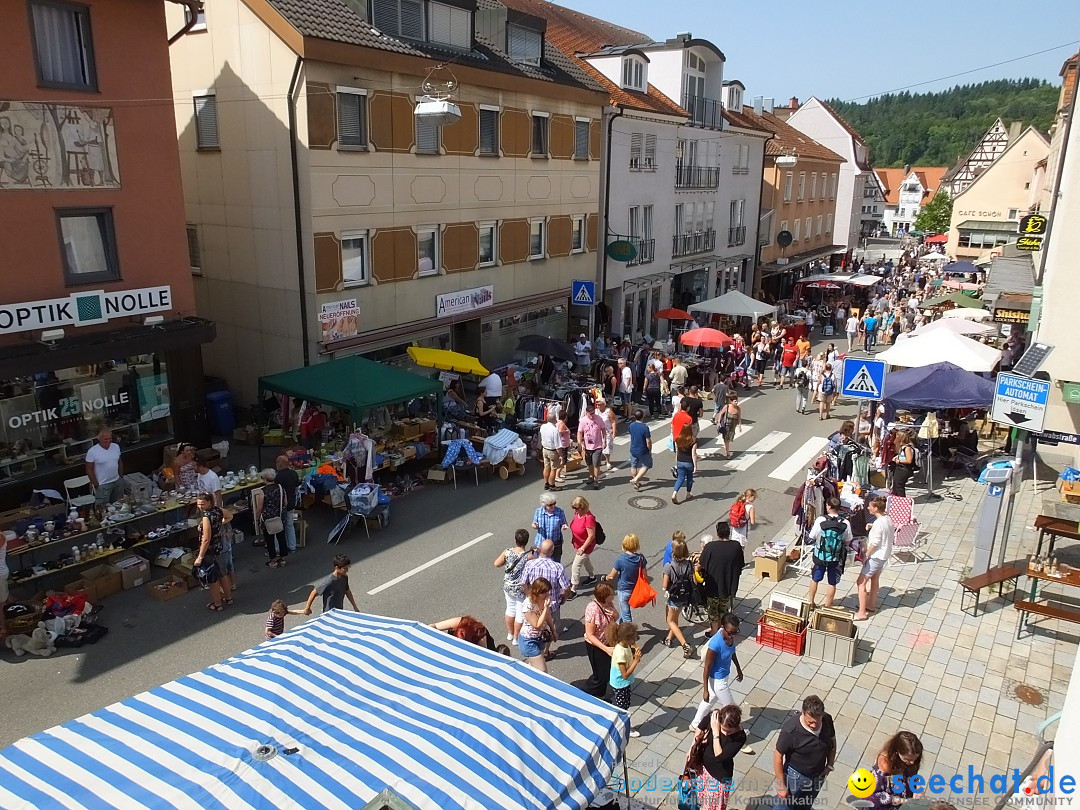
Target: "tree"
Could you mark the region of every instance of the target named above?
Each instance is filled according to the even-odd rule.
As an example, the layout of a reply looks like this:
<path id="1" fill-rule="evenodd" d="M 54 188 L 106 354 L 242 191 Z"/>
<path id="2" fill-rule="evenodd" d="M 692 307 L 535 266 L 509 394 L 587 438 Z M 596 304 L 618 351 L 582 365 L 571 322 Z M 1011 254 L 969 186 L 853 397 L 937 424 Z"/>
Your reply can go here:
<path id="1" fill-rule="evenodd" d="M 947 190 L 940 189 L 927 205 L 921 209 L 914 221 L 914 229 L 928 233 L 939 234 L 948 232 L 951 221 L 953 202 Z"/>

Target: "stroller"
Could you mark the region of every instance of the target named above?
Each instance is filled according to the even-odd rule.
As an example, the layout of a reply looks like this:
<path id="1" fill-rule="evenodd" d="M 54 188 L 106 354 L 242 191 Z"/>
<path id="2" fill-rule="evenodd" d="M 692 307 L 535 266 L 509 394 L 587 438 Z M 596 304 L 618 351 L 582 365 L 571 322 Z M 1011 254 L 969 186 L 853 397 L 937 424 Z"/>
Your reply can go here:
<path id="1" fill-rule="evenodd" d="M 692 585 L 690 601 L 682 610 L 683 617 L 690 623 L 702 623 L 707 621 L 706 598 L 703 588 L 703 583 L 698 581 L 697 568 L 701 554 L 695 552 L 690 555 L 690 560 L 693 566 L 694 572 L 692 579 Z"/>

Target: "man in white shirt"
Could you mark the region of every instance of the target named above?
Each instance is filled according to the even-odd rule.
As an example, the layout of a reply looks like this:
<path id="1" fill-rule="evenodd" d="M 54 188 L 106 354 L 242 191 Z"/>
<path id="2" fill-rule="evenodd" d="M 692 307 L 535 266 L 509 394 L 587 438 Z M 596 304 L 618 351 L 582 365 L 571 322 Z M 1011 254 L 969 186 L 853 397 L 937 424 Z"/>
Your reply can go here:
<path id="1" fill-rule="evenodd" d="M 124 487 L 123 476 L 123 466 L 120 446 L 114 442 L 112 432 L 104 428 L 98 435 L 98 443 L 90 448 L 86 455 L 85 464 L 85 471 L 95 489 L 95 498 L 98 505 L 116 502 L 123 496 Z"/>
<path id="2" fill-rule="evenodd" d="M 688 371 L 681 361 L 677 358 L 669 375 L 670 384 L 673 392 L 677 389 L 680 389 L 685 386 L 688 376 Z"/>
<path id="3" fill-rule="evenodd" d="M 846 331 L 848 343 L 848 353 L 852 353 L 860 326 L 860 320 L 856 315 L 852 314 L 847 320 L 846 325 Z"/>
<path id="4" fill-rule="evenodd" d="M 627 363 L 626 358 L 620 358 L 618 362 L 620 383 L 619 388 L 620 395 L 623 401 L 625 419 L 629 420 L 633 398 L 634 384 L 633 372 Z"/>
<path id="5" fill-rule="evenodd" d="M 502 397 L 503 386 L 501 378 L 497 372 L 493 372 L 481 380 L 478 387 L 483 392 L 488 405 L 493 406 L 499 403 Z"/>
<path id="6" fill-rule="evenodd" d="M 584 333 L 580 333 L 578 342 L 574 346 L 576 361 L 582 373 L 588 373 L 591 369 L 592 355 L 591 357 L 592 345 Z"/>
<path id="7" fill-rule="evenodd" d="M 198 491 L 212 494 L 214 499 L 214 506 L 222 507 L 222 489 L 219 475 L 203 461 L 196 459 L 197 485 Z"/>
<path id="8" fill-rule="evenodd" d="M 541 427 L 539 433 L 543 463 L 544 487 L 546 491 L 559 491 L 557 484 L 557 475 L 563 464 L 561 450 L 561 439 L 557 426 L 557 414 L 554 409 L 550 409 L 545 423 Z"/>

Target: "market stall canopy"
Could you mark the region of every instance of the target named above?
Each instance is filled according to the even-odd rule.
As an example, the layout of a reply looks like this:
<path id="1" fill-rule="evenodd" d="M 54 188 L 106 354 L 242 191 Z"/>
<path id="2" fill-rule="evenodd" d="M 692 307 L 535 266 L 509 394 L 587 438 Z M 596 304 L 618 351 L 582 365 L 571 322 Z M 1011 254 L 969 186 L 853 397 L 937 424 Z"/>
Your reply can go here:
<path id="1" fill-rule="evenodd" d="M 846 283 L 858 286 L 868 287 L 881 282 L 881 277 L 870 274 L 860 274 L 849 279 Z"/>
<path id="2" fill-rule="evenodd" d="M 940 362 L 917 368 L 912 368 L 891 372 L 886 376 L 883 398 L 889 418 L 897 410 L 930 411 L 955 408 L 986 408 L 992 404 L 995 393 L 995 382 L 947 362 Z"/>
<path id="3" fill-rule="evenodd" d="M 963 335 L 989 335 L 999 331 L 992 325 L 979 323 L 962 319 L 952 318 L 936 320 L 919 327 L 911 333 L 916 336 L 942 329 Z"/>
<path id="4" fill-rule="evenodd" d="M 443 393 L 442 382 L 356 356 L 346 357 L 259 378 L 260 397 L 264 390 L 347 410 L 357 422 L 372 408 L 404 402 L 422 396 Z"/>
<path id="5" fill-rule="evenodd" d="M 952 279 L 945 279 L 942 286 L 951 289 L 966 291 L 977 291 L 981 288 L 979 284 L 968 282 L 962 282 Z"/>
<path id="6" fill-rule="evenodd" d="M 734 340 L 723 331 L 711 328 L 698 328 L 683 333 L 679 339 L 684 345 L 717 348 L 734 344 Z"/>
<path id="7" fill-rule="evenodd" d="M 947 261 L 948 259 L 947 255 L 936 253 L 930 253 L 920 257 L 920 260 L 928 262 Z"/>
<path id="8" fill-rule="evenodd" d="M 703 302 L 691 305 L 690 310 L 734 316 L 756 317 L 760 315 L 776 313 L 776 307 L 754 299 L 737 290 L 731 290 L 723 295 Z"/>
<path id="9" fill-rule="evenodd" d="M 831 281 L 819 280 L 805 284 L 805 286 L 809 288 L 822 289 L 840 289 L 840 284 Z"/>
<path id="10" fill-rule="evenodd" d="M 224 662 L 14 744 L 0 752 L 0 803 L 5 807 L 158 808 L 293 807 L 361 808 L 387 788 L 419 810 L 509 807 L 525 810 L 584 809 L 602 789 L 629 735 L 627 720 L 619 710 L 531 667 L 415 622 L 334 610 Z"/>
<path id="11" fill-rule="evenodd" d="M 675 308 L 669 308 L 660 310 L 653 315 L 653 318 L 657 319 L 680 320 L 693 320 L 693 316 L 689 313 L 681 309 Z"/>
<path id="12" fill-rule="evenodd" d="M 826 273 L 822 272 L 809 275 L 800 280 L 796 283 L 802 283 L 820 281 L 830 281 L 838 283 L 842 283 L 852 278 L 854 274 L 846 273 Z"/>
<path id="13" fill-rule="evenodd" d="M 961 274 L 976 273 L 979 269 L 971 262 L 962 260 L 951 263 L 945 266 L 942 271 L 946 274 Z"/>
<path id="14" fill-rule="evenodd" d="M 1001 351 L 972 339 L 945 329 L 937 329 L 927 333 L 898 341 L 886 351 L 877 354 L 875 358 L 894 366 L 917 368 L 928 366 L 947 358 L 949 362 L 965 370 L 973 372 L 991 372 L 1000 360 Z"/>
<path id="15" fill-rule="evenodd" d="M 951 303 L 960 307 L 983 309 L 983 305 L 980 301 L 959 291 L 956 291 L 951 293 L 930 298 L 922 302 L 922 306 L 929 308 Z"/>
<path id="16" fill-rule="evenodd" d="M 489 372 L 480 362 L 477 358 L 447 350 L 409 346 L 406 351 L 417 365 L 432 368 L 482 376 L 487 376 Z"/>
<path id="17" fill-rule="evenodd" d="M 576 361 L 576 355 L 572 346 L 566 341 L 540 335 L 527 335 L 519 338 L 516 350 L 528 352 L 532 352 L 554 358 L 572 362 Z"/>
<path id="18" fill-rule="evenodd" d="M 948 239 L 948 234 L 939 234 L 924 238 L 924 244 L 942 244 L 947 243 Z"/>
<path id="19" fill-rule="evenodd" d="M 958 318 L 976 321 L 981 321 L 991 318 L 992 314 L 989 310 L 981 309 L 960 308 L 958 309 L 951 309 L 944 312 L 942 317 L 951 319 Z"/>

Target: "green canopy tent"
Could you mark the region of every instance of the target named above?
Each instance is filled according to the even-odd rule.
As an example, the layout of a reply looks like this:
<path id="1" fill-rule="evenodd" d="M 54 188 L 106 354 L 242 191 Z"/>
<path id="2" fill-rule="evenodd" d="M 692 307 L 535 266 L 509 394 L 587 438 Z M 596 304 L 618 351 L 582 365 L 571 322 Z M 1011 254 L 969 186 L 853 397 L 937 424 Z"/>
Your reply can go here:
<path id="1" fill-rule="evenodd" d="M 439 400 L 436 412 L 441 413 L 442 384 L 440 380 L 423 377 L 400 369 L 355 356 L 351 356 L 259 378 L 260 397 L 267 391 L 326 405 L 348 411 L 354 422 L 360 422 L 371 408 L 401 403 L 421 396 L 436 395 Z"/>
<path id="2" fill-rule="evenodd" d="M 970 296 L 958 291 L 947 294 L 927 299 L 921 303 L 922 307 L 929 308 L 940 306 L 944 304 L 951 303 L 958 307 L 973 308 L 983 308 L 982 302 Z"/>

